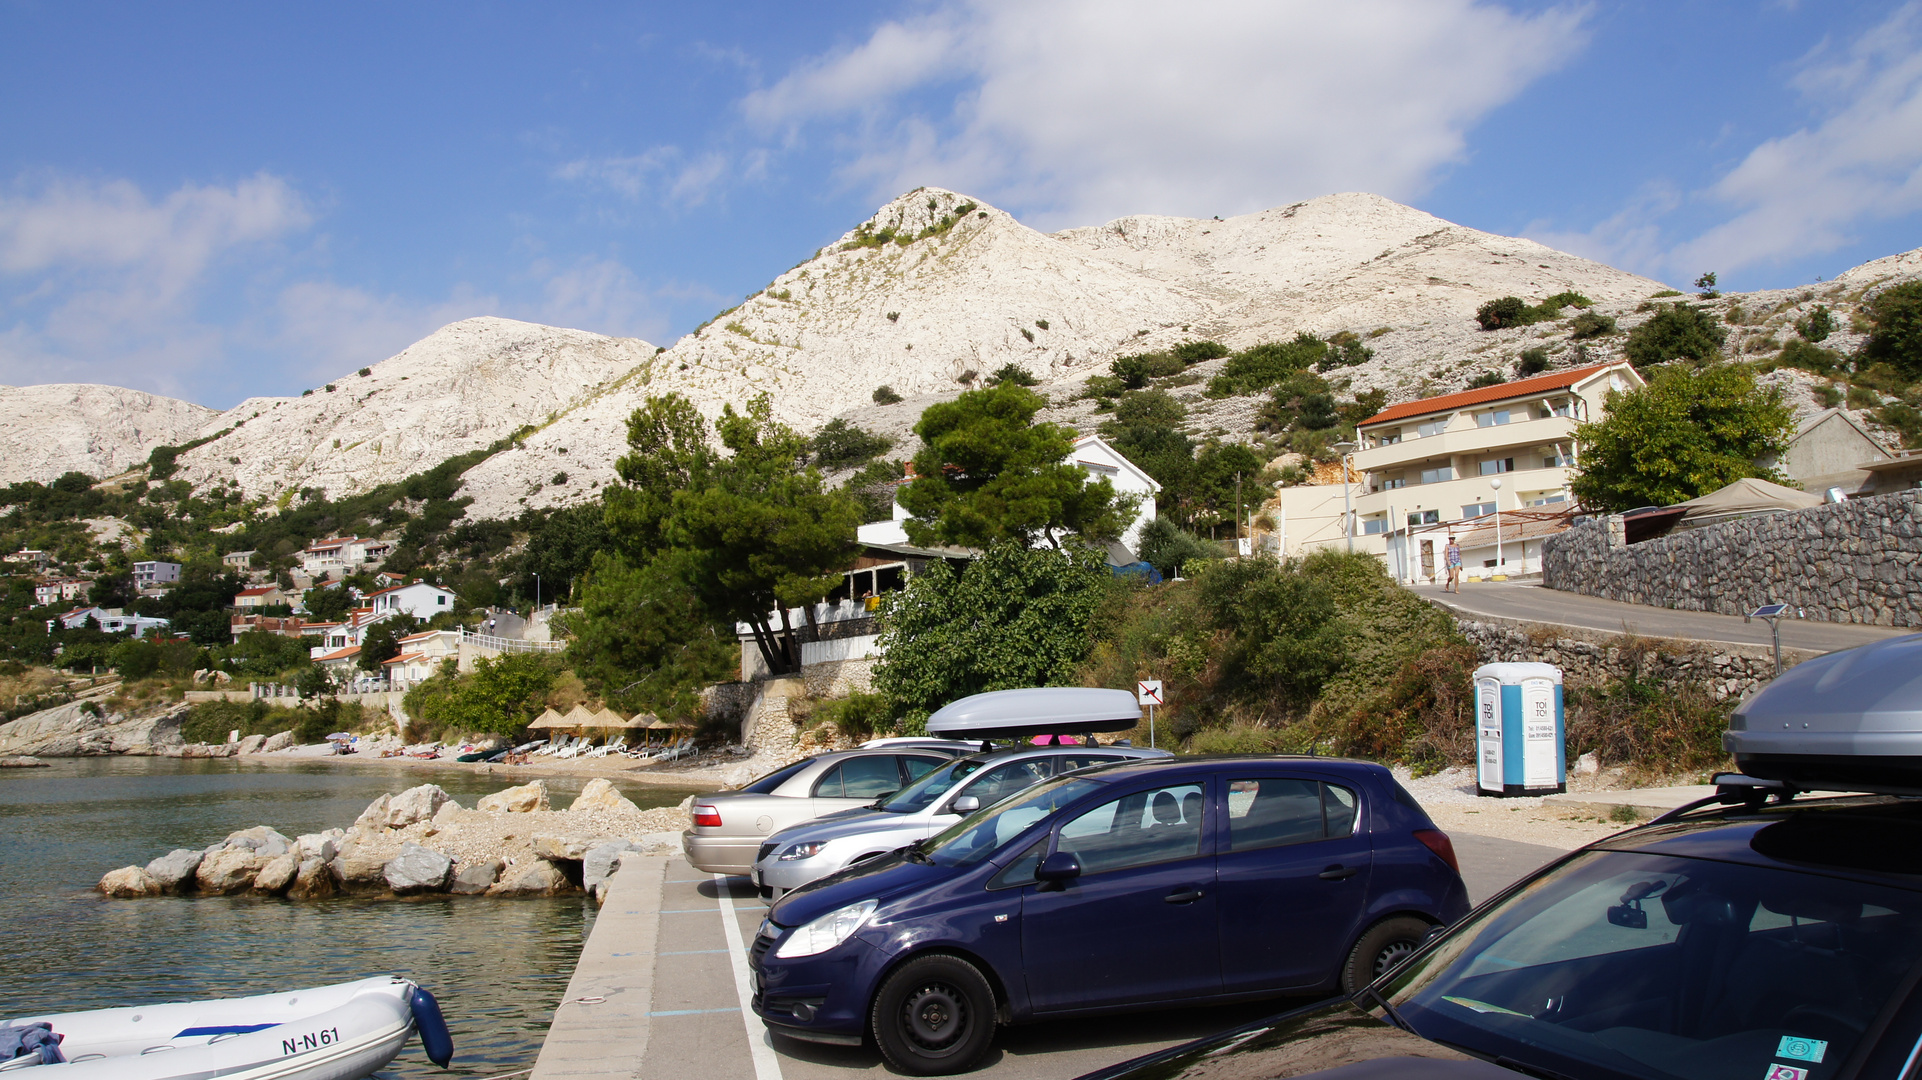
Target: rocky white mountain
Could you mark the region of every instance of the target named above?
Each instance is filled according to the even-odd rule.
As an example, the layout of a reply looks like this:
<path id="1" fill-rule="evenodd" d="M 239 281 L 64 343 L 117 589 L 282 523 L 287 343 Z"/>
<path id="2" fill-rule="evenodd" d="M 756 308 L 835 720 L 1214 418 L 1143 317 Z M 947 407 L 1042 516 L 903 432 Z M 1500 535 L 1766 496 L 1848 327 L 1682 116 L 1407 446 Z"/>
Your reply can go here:
<path id="1" fill-rule="evenodd" d="M 251 399 L 201 425 L 204 435 L 230 428 L 228 433 L 180 456 L 180 476 L 197 484 L 232 478 L 249 497 L 270 497 L 312 486 L 336 495 L 357 493 L 429 468 L 453 456 L 483 448 L 529 425 L 540 426 L 645 372 L 657 349 L 645 342 L 485 316 L 448 325 L 392 357 L 300 397 Z"/>
<path id="2" fill-rule="evenodd" d="M 74 469 L 97 478 L 116 474 L 145 462 L 154 447 L 190 441 L 216 411 L 184 401 L 120 387 L 86 384 L 49 384 L 23 387 L 0 387 L 0 485 L 29 480 L 47 483 Z"/>
<path id="3" fill-rule="evenodd" d="M 781 419 L 807 430 L 845 413 L 882 427 L 905 428 L 926 401 L 952 395 L 1008 362 L 1020 364 L 1049 384 L 1074 383 L 1102 369 L 1114 356 L 1206 337 L 1236 348 L 1303 332 L 1395 330 L 1376 345 L 1384 360 L 1354 375 L 1357 387 L 1384 383 L 1410 393 L 1425 377 L 1415 367 L 1436 355 L 1465 347 L 1477 332 L 1472 312 L 1484 300 L 1510 294 L 1536 298 L 1574 288 L 1599 302 L 1627 303 L 1663 289 L 1662 284 L 1523 240 L 1469 230 L 1377 196 L 1348 193 L 1221 221 L 1142 216 L 1048 235 L 1024 226 L 1011 215 L 954 192 L 926 187 L 894 200 L 855 229 L 660 355 L 649 382 L 638 380 L 573 411 L 514 451 L 493 457 L 467 474 L 476 514 L 507 515 L 527 506 L 582 497 L 610 478 L 625 435 L 622 422 L 646 393 L 682 392 L 710 414 L 765 391 Z M 913 401 L 876 411 L 870 394 L 883 383 Z M 564 492 L 546 482 L 564 468 L 571 481 Z"/>

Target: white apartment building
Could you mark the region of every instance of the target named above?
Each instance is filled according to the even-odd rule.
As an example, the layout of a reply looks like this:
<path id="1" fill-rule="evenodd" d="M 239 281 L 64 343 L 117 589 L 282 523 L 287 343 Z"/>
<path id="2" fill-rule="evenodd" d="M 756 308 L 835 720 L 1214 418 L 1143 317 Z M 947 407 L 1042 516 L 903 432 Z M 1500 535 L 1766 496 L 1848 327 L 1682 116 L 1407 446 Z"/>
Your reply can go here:
<path id="1" fill-rule="evenodd" d="M 132 574 L 136 587 L 143 589 L 177 582 L 181 579 L 182 564 L 164 561 L 139 561 L 132 564 Z"/>
<path id="2" fill-rule="evenodd" d="M 341 574 L 351 572 L 368 563 L 382 560 L 391 552 L 392 544 L 382 540 L 349 536 L 323 539 L 304 549 L 301 555 L 302 570 L 307 576 L 317 577 L 322 574 Z"/>
<path id="3" fill-rule="evenodd" d="M 1431 580 L 1438 574 L 1448 523 L 1475 523 L 1478 538 L 1496 511 L 1550 511 L 1570 508 L 1569 484 L 1580 450 L 1573 437 L 1577 425 L 1602 417 L 1608 392 L 1646 385 L 1630 364 L 1622 362 L 1585 367 L 1392 406 L 1360 423 L 1349 482 L 1280 489 L 1275 522 L 1285 556 L 1327 546 L 1348 546 L 1384 557 L 1400 581 Z M 1505 543 L 1485 553 L 1464 549 L 1464 564 L 1472 576 L 1529 573 L 1539 570 L 1540 537 L 1525 542 Z"/>

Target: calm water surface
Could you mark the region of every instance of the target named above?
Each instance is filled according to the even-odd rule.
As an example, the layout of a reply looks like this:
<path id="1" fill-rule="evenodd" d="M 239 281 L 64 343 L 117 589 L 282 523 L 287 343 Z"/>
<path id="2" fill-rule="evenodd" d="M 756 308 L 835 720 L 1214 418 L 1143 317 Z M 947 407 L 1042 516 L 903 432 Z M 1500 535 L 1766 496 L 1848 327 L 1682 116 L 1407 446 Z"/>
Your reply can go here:
<path id="1" fill-rule="evenodd" d="M 0 914 L 9 978 L 0 981 L 0 1016 L 262 993 L 384 974 L 404 974 L 435 992 L 448 1018 L 456 1049 L 452 1076 L 486 1077 L 531 1066 L 593 920 L 593 904 L 583 896 L 535 900 L 460 899 L 288 901 L 247 897 L 108 901 L 91 889 L 106 870 L 147 861 L 176 847 L 199 848 L 255 824 L 270 824 L 289 836 L 347 825 L 378 795 L 424 782 L 437 783 L 465 805 L 514 781 L 452 769 L 419 774 L 323 765 L 266 767 L 232 762 L 137 758 L 61 759 L 47 769 L 0 770 Z M 411 1080 L 450 1075 L 428 1063 L 415 1040 L 379 1077 Z M 622 791 L 642 807 L 676 804 L 689 792 L 629 784 Z M 548 778 L 563 806 L 584 781 Z"/>

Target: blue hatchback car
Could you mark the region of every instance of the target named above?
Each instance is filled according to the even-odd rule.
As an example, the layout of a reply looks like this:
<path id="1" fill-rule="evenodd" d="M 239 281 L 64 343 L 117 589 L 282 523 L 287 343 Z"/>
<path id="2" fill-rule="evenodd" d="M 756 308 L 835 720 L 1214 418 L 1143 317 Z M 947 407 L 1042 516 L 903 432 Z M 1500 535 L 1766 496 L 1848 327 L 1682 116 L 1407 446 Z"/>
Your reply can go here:
<path id="1" fill-rule="evenodd" d="M 1432 927 L 1461 917 L 1469 907 L 1450 842 L 1385 768 L 1371 763 L 1335 759 L 1252 756 L 1130 762 L 1084 770 L 1041 783 L 972 815 L 928 840 L 829 876 L 788 894 L 772 907 L 753 944 L 754 1009 L 777 1035 L 855 1045 L 871 1034 L 887 1062 L 907 1074 L 934 1075 L 966 1071 L 989 1049 L 995 1025 L 1088 1013 L 1359 988 L 1415 950 Z"/>

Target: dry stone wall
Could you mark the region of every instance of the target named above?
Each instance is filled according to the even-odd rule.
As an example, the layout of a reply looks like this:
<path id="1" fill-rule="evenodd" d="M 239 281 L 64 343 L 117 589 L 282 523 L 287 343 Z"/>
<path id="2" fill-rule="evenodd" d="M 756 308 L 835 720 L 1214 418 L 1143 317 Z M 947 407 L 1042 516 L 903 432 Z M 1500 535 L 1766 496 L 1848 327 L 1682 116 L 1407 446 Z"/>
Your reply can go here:
<path id="1" fill-rule="evenodd" d="M 1565 685 L 1599 685 L 1614 679 L 1631 677 L 1677 687 L 1699 687 L 1715 701 L 1738 699 L 1774 676 L 1772 656 L 1695 643 L 1598 635 L 1592 640 L 1569 636 L 1551 636 L 1538 627 L 1534 632 L 1516 625 L 1457 618 L 1457 626 L 1477 652 L 1481 662 L 1542 662 L 1562 668 Z M 1800 657 L 1786 649 L 1782 660 L 1786 670 Z"/>
<path id="2" fill-rule="evenodd" d="M 1625 544 L 1620 516 L 1584 521 L 1543 543 L 1543 582 L 1548 588 L 1663 608 L 1741 615 L 1769 602 L 1788 603 L 1810 620 L 1896 626 L 1922 626 L 1922 528 L 1918 528 L 1918 492 L 1906 491 L 1778 514 L 1747 518 L 1676 533 L 1632 545 Z"/>

